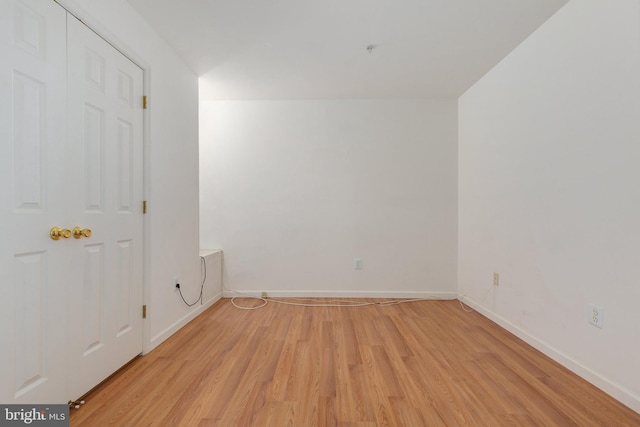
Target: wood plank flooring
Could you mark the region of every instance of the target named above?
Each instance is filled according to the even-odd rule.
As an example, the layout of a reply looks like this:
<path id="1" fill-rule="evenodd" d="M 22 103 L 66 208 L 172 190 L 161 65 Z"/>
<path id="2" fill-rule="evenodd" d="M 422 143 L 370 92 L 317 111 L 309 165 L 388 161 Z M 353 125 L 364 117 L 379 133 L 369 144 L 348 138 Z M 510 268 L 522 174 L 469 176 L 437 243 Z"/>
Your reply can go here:
<path id="1" fill-rule="evenodd" d="M 392 426 L 640 426 L 640 415 L 573 374 L 476 312 L 466 313 L 457 301 L 422 301 L 391 305 L 378 304 L 361 307 L 303 307 L 269 303 L 266 307 L 251 311 L 237 309 L 226 299 L 220 301 L 148 355 L 137 358 L 90 393 L 81 409 L 72 409 L 71 422 L 72 426 L 319 426 L 365 427 Z M 256 304 L 256 300 L 239 300 L 244 305 Z"/>

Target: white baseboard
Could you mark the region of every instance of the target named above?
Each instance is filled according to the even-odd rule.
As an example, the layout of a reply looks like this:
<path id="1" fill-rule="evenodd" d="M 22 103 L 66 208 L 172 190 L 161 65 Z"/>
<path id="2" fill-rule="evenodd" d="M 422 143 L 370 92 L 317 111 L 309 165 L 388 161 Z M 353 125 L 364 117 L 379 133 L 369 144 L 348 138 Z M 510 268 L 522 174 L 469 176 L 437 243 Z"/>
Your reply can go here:
<path id="1" fill-rule="evenodd" d="M 151 338 L 150 342 L 143 347 L 143 355 L 147 354 L 171 336 L 210 307 L 216 302 L 222 298 L 222 294 L 218 293 L 191 311 L 158 334 Z"/>
<path id="2" fill-rule="evenodd" d="M 640 413 L 640 396 L 620 385 L 608 379 L 599 373 L 578 362 L 565 353 L 523 330 L 506 319 L 498 315 L 485 307 L 463 295 L 457 295 L 459 299 L 473 309 L 516 336 L 560 364 L 608 394 L 633 410 Z"/>
<path id="3" fill-rule="evenodd" d="M 448 292 L 388 291 L 299 291 L 293 290 L 279 291 L 271 291 L 267 290 L 267 296 L 275 298 L 362 298 L 401 299 L 442 299 L 444 300 L 457 299 L 458 295 L 456 292 Z M 224 298 L 242 297 L 242 296 L 259 298 L 261 295 L 261 291 L 254 291 L 230 290 L 224 289 L 222 294 Z"/>

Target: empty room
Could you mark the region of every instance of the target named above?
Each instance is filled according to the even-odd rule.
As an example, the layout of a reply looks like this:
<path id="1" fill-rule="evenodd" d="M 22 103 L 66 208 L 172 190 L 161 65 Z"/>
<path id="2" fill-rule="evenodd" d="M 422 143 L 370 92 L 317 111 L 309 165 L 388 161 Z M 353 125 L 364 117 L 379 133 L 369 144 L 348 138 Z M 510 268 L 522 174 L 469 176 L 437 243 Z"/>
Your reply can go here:
<path id="1" fill-rule="evenodd" d="M 637 0 L 410 0 L 330 1 L 0 0 L 0 215 L 9 233 L 0 245 L 0 341 L 0 425 L 37 424 L 42 413 L 76 426 L 502 426 L 640 426 L 640 281 L 640 5 Z"/>

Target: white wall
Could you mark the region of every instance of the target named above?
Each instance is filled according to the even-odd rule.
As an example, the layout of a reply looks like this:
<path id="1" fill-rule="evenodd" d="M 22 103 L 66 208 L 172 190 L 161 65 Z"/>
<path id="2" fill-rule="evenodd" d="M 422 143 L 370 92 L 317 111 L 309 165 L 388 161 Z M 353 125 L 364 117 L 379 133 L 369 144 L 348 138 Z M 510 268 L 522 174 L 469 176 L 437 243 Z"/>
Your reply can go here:
<path id="1" fill-rule="evenodd" d="M 203 247 L 218 247 L 224 250 L 225 288 L 257 293 L 264 290 L 273 295 L 390 296 L 454 296 L 456 289 L 457 102 L 453 100 L 412 101 L 394 100 L 349 100 L 311 101 L 204 101 L 200 103 L 201 147 L 201 237 Z M 363 270 L 354 270 L 352 260 L 357 257 L 363 258 Z"/>
<path id="2" fill-rule="evenodd" d="M 480 304 L 478 309 L 640 412 L 640 215 L 640 6 L 637 0 L 572 0 L 511 54 L 459 99 L 459 293 Z M 587 324 L 587 307 L 590 302 L 605 307 L 603 330 Z M 491 288 L 493 271 L 500 272 L 500 287 Z"/>
<path id="3" fill-rule="evenodd" d="M 200 289 L 200 276 L 198 207 L 198 78 L 168 46 L 124 0 L 60 0 L 61 3 L 144 68 L 146 91 L 150 98 L 149 108 L 146 112 L 147 128 L 145 151 L 145 191 L 150 210 L 145 219 L 146 239 L 145 303 L 148 307 L 148 319 L 145 325 L 145 350 L 149 351 L 203 309 L 198 305 L 188 309 L 173 288 L 173 277 L 179 277 L 187 299 L 196 300 Z"/>

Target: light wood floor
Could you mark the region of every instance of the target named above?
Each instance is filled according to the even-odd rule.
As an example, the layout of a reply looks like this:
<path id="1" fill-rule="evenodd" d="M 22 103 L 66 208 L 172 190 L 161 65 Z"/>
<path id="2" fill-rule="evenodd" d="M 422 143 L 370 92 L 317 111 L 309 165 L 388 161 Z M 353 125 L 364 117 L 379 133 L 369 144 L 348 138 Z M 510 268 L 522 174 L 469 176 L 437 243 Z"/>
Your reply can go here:
<path id="1" fill-rule="evenodd" d="M 88 395 L 86 404 L 71 414 L 71 426 L 293 426 L 297 427 L 320 426 L 368 427 L 379 426 L 640 426 L 640 416 L 475 312 L 465 313 L 457 301 L 422 301 L 389 306 L 376 305 L 356 308 L 296 307 L 272 303 L 259 310 L 247 311 L 234 308 L 228 300 L 223 299 L 148 355 L 136 359 Z"/>

